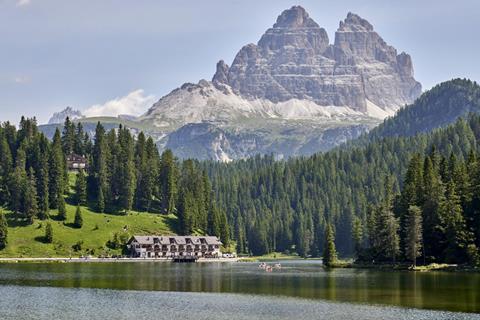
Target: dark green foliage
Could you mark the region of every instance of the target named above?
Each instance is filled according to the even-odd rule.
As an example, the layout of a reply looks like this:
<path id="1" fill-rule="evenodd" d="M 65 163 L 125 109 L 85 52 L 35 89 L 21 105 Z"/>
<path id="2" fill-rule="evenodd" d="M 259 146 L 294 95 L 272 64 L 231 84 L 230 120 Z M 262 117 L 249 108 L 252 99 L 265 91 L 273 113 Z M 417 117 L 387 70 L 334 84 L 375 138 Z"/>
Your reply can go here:
<path id="1" fill-rule="evenodd" d="M 54 136 L 52 144 L 50 149 L 49 172 L 49 198 L 50 208 L 57 209 L 60 201 L 59 198 L 62 197 L 65 191 L 66 179 L 66 173 L 65 169 L 66 165 L 65 155 L 63 152 L 60 131 L 57 129 Z"/>
<path id="2" fill-rule="evenodd" d="M 120 249 L 126 248 L 125 247 L 129 239 L 130 238 L 128 234 L 124 233 L 121 234 L 115 233 L 112 240 L 107 241 L 106 246 L 113 250 Z"/>
<path id="3" fill-rule="evenodd" d="M 77 241 L 73 246 L 72 244 L 72 249 L 76 252 L 78 252 L 82 250 L 83 242 L 84 241 L 79 240 L 81 241 Z"/>
<path id="4" fill-rule="evenodd" d="M 331 225 L 332 224 L 327 224 L 325 232 L 325 237 L 324 250 L 322 262 L 325 266 L 330 267 L 334 266 L 337 260 L 337 254 L 335 246 L 335 237 L 333 229 Z"/>
<path id="5" fill-rule="evenodd" d="M 2 213 L 0 213 L 0 250 L 5 248 L 7 244 L 8 232 L 8 225 L 7 220 L 4 214 Z"/>
<path id="6" fill-rule="evenodd" d="M 24 199 L 23 209 L 24 215 L 29 224 L 31 224 L 34 222 L 34 218 L 37 216 L 38 212 L 37 194 L 36 183 L 33 168 L 30 168 L 29 176 L 26 185 Z"/>
<path id="7" fill-rule="evenodd" d="M 99 188 L 97 201 L 97 208 L 96 208 L 99 213 L 103 213 L 105 210 L 105 200 L 103 190 L 100 186 Z"/>
<path id="8" fill-rule="evenodd" d="M 172 152 L 170 150 L 166 150 L 161 156 L 160 165 L 159 179 L 160 189 L 161 207 L 163 212 L 170 213 L 174 213 L 176 208 L 175 206 L 177 195 L 177 184 L 178 176 L 176 160 L 175 159 Z"/>
<path id="9" fill-rule="evenodd" d="M 75 191 L 75 200 L 78 206 L 79 205 L 85 205 L 87 201 L 87 187 L 85 175 L 83 170 L 79 170 L 76 176 Z"/>
<path id="10" fill-rule="evenodd" d="M 65 200 L 63 196 L 59 196 L 57 202 L 58 200 L 58 219 L 62 221 L 66 221 L 67 217 L 67 213 L 66 209 Z"/>
<path id="11" fill-rule="evenodd" d="M 408 213 L 406 218 L 405 231 L 405 255 L 407 259 L 411 261 L 414 266 L 416 266 L 416 261 L 417 257 L 421 254 L 423 241 L 422 239 L 423 235 L 422 226 L 422 212 L 420 208 L 416 206 L 409 206 Z"/>
<path id="12" fill-rule="evenodd" d="M 80 206 L 77 206 L 74 219 L 74 223 L 73 223 L 76 228 L 82 228 L 83 224 L 83 219 Z"/>
<path id="13" fill-rule="evenodd" d="M 76 128 L 74 123 L 67 117 L 64 123 L 64 124 L 62 136 L 61 142 L 62 140 L 62 145 L 63 153 L 66 155 L 73 153 L 75 144 L 76 136 Z"/>
<path id="14" fill-rule="evenodd" d="M 228 164 L 208 162 L 204 164 L 209 173 L 218 206 L 225 210 L 238 246 L 244 252 L 295 251 L 302 255 L 320 256 L 323 251 L 325 221 L 331 221 L 335 229 L 337 250 L 343 255 L 350 255 L 361 250 L 362 259 L 391 261 L 405 258 L 405 228 L 408 209 L 412 204 L 420 207 L 422 211 L 425 250 L 423 252 L 427 261 L 444 261 L 447 242 L 443 223 L 443 208 L 446 195 L 444 176 L 452 175 L 462 190 L 461 199 L 467 228 L 475 233 L 475 245 L 479 245 L 480 207 L 480 198 L 474 190 L 480 190 L 480 175 L 470 174 L 466 172 L 480 172 L 476 163 L 462 164 L 469 155 L 476 152 L 480 136 L 480 116 L 473 115 L 466 120 L 461 119 L 451 126 L 428 133 L 409 137 L 390 137 L 356 147 L 352 145 L 309 157 L 277 161 L 271 156 L 257 157 Z M 354 244 L 352 230 L 356 220 L 356 226 L 363 225 L 363 241 L 358 235 Z M 449 165 L 450 153 L 456 154 L 456 165 Z M 387 176 L 389 187 L 385 187 Z M 384 205 L 388 198 L 388 208 Z M 456 173 L 449 173 L 453 168 Z M 373 204 L 372 210 L 367 209 Z"/>
<path id="15" fill-rule="evenodd" d="M 354 243 L 355 255 L 359 259 L 362 254 L 362 249 L 364 245 L 364 230 L 361 219 L 357 217 L 354 217 L 352 225 L 352 239 Z"/>
<path id="16" fill-rule="evenodd" d="M 389 118 L 382 124 L 373 130 L 368 135 L 370 140 L 378 138 L 394 136 L 412 136 L 418 133 L 424 132 L 428 132 L 434 129 L 448 125 L 454 122 L 458 117 L 465 116 L 473 112 L 480 113 L 480 86 L 475 82 L 464 79 L 455 79 L 440 84 L 425 93 L 415 101 L 415 103 L 400 110 L 395 117 Z"/>
<path id="17" fill-rule="evenodd" d="M 46 225 L 44 240 L 47 243 L 52 243 L 53 241 L 53 230 L 51 225 L 49 221 Z"/>

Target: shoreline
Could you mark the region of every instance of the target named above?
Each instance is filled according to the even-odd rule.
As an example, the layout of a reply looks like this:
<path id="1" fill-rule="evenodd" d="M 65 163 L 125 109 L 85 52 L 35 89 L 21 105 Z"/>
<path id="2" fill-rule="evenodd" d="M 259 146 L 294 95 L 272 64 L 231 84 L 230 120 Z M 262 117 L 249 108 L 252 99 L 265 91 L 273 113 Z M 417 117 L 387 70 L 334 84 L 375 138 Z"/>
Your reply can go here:
<path id="1" fill-rule="evenodd" d="M 101 263 L 144 262 L 159 262 L 164 263 L 169 262 L 173 262 L 173 259 L 161 258 L 99 258 L 93 257 L 89 258 L 69 257 L 55 257 L 51 258 L 45 257 L 41 257 L 39 258 L 0 258 L 0 264 L 5 263 Z M 215 262 L 220 263 L 231 263 L 238 262 L 240 258 L 201 258 L 196 261 L 198 263 L 211 263 Z"/>

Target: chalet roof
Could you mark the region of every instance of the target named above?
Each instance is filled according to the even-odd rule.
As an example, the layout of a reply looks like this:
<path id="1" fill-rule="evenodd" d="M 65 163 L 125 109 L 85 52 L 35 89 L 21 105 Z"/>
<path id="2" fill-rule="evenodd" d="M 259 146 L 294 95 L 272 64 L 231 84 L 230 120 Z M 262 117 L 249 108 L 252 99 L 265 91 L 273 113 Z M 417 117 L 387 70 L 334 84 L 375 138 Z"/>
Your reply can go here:
<path id="1" fill-rule="evenodd" d="M 208 236 L 204 237 L 208 245 L 222 245 L 221 241 L 215 236 Z"/>
<path id="2" fill-rule="evenodd" d="M 131 241 L 135 240 L 140 244 L 150 245 L 154 243 L 154 237 L 152 236 L 134 236 Z"/>

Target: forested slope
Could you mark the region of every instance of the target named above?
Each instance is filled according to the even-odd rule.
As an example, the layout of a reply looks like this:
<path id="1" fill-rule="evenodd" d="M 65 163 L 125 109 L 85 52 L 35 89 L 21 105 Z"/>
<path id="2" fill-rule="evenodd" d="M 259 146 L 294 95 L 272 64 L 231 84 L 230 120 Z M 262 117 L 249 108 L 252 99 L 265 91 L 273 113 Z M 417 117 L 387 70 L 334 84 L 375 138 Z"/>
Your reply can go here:
<path id="1" fill-rule="evenodd" d="M 480 87 L 476 82 L 465 79 L 454 79 L 449 81 L 441 83 L 423 94 L 412 104 L 398 111 L 395 116 L 387 119 L 381 124 L 372 130 L 366 135 L 367 141 L 378 138 L 393 136 L 411 136 L 418 133 L 427 132 L 437 128 L 444 127 L 456 121 L 459 117 L 468 116 L 469 113 L 480 113 Z"/>
<path id="2" fill-rule="evenodd" d="M 211 162 L 207 164 L 218 202 L 226 210 L 240 251 L 258 254 L 270 251 L 296 250 L 299 254 L 317 256 L 322 253 L 326 221 L 331 221 L 335 225 L 337 247 L 342 255 L 352 254 L 354 245 L 352 234 L 354 223 L 358 219 L 364 228 L 364 237 L 368 239 L 369 206 L 378 204 L 385 200 L 387 194 L 397 195 L 401 190 L 409 162 L 416 153 L 423 155 L 428 154 L 435 148 L 435 154 L 446 156 L 454 155 L 459 162 L 465 160 L 468 154 L 477 152 L 480 136 L 480 117 L 473 116 L 467 120 L 458 120 L 455 124 L 429 133 L 406 137 L 393 137 L 383 138 L 363 146 L 340 149 L 306 158 L 298 158 L 285 161 L 275 161 L 272 157 L 256 158 L 225 164 Z M 471 172 L 471 178 L 478 176 L 479 172 Z"/>

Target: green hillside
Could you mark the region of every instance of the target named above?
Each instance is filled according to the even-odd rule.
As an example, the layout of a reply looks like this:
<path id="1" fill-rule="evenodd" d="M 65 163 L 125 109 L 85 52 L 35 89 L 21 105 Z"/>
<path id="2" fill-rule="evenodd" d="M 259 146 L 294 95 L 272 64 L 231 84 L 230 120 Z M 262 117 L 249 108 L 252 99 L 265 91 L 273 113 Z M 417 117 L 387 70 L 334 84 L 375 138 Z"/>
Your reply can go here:
<path id="1" fill-rule="evenodd" d="M 465 79 L 454 79 L 440 84 L 425 93 L 412 104 L 402 109 L 393 117 L 386 119 L 383 124 L 370 131 L 367 137 L 367 141 L 371 141 L 377 138 L 396 136 L 402 137 L 416 135 L 414 134 L 429 132 L 437 128 L 445 127 L 455 122 L 458 118 L 467 116 L 471 113 L 480 113 L 480 87 L 476 82 Z"/>
<path id="2" fill-rule="evenodd" d="M 6 214 L 9 226 L 8 231 L 8 244 L 4 250 L 0 250 L 0 257 L 58 257 L 79 256 L 87 254 L 97 255 L 112 255 L 121 253 L 121 249 L 108 248 L 107 241 L 113 241 L 116 233 L 119 239 L 125 239 L 134 234 L 173 234 L 173 227 L 176 222 L 176 217 L 172 215 L 168 216 L 148 213 L 141 213 L 133 211 L 126 215 L 99 214 L 82 207 L 83 227 L 79 229 L 74 227 L 73 223 L 76 207 L 67 204 L 67 218 L 66 222 L 55 220 L 56 211 L 52 211 L 52 219 L 45 221 L 37 220 L 29 226 L 21 219 L 17 219 L 13 213 L 3 210 Z M 44 243 L 45 229 L 49 221 L 53 227 L 53 243 Z M 82 241 L 81 250 L 76 251 L 71 247 Z"/>

